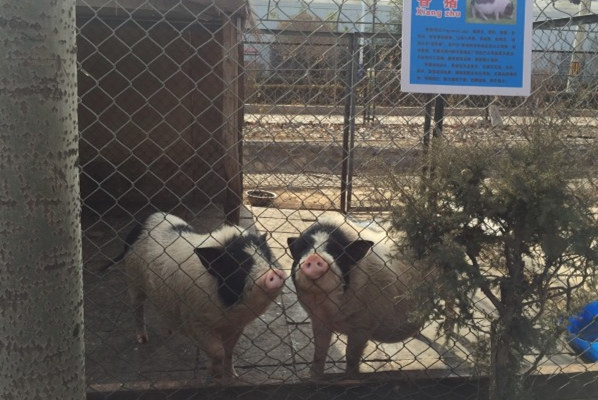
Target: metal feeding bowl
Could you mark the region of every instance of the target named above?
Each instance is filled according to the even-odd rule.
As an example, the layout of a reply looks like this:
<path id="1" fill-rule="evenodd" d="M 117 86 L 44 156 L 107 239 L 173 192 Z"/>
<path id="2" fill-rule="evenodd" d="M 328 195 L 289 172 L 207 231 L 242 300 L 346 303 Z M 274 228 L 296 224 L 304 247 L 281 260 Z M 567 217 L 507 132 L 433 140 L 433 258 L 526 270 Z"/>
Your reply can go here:
<path id="1" fill-rule="evenodd" d="M 246 192 L 246 194 L 250 204 L 253 206 L 262 207 L 268 207 L 272 205 L 274 200 L 277 196 L 275 193 L 262 190 L 256 189 L 254 190 L 250 190 Z"/>

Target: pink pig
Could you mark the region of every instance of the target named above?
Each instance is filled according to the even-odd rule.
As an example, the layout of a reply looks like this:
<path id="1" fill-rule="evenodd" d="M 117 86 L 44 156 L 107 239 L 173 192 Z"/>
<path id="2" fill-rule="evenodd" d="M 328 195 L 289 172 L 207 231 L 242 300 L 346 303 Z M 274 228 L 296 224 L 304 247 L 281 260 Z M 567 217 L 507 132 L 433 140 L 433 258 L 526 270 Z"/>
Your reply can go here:
<path id="1" fill-rule="evenodd" d="M 514 11 L 514 6 L 512 0 L 471 0 L 471 7 L 473 17 L 481 18 L 488 21 L 488 17 L 491 17 L 497 21 L 501 18 L 511 18 Z"/>
<path id="2" fill-rule="evenodd" d="M 416 300 L 406 294 L 422 277 L 412 268 L 396 258 L 394 245 L 385 232 L 361 227 L 340 216 L 321 218 L 298 237 L 288 238 L 288 244 L 293 260 L 291 275 L 295 285 L 299 301 L 310 317 L 313 331 L 315 348 L 311 371 L 312 376 L 322 376 L 333 332 L 347 334 L 346 357 L 346 371 L 348 375 L 356 375 L 359 371 L 359 363 L 368 340 L 390 343 L 402 341 L 415 335 L 420 331 L 427 317 L 414 318 L 411 311 L 418 307 Z"/>
<path id="3" fill-rule="evenodd" d="M 258 236 L 235 226 L 226 226 L 209 234 L 197 234 L 190 225 L 176 216 L 164 213 L 155 213 L 128 235 L 125 250 L 114 262 L 121 260 L 128 280 L 129 292 L 134 311 L 138 343 L 144 343 L 148 340 L 144 320 L 144 303 L 146 299 L 152 302 L 173 331 L 178 331 L 195 340 L 210 360 L 209 373 L 215 378 L 226 381 L 235 376 L 232 358 L 233 349 L 240 337 L 246 325 L 262 314 L 282 290 L 286 276 L 285 272 L 277 268 L 264 236 Z"/>

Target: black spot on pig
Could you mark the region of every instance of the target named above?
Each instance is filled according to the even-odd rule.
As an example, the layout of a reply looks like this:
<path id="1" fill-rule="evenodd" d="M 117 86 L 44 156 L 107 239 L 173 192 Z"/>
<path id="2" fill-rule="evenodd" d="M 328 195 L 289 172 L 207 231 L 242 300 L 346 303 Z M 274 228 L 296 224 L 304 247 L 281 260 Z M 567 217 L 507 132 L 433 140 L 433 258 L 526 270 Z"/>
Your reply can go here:
<path id="1" fill-rule="evenodd" d="M 98 270 L 98 272 L 104 272 L 113 265 L 121 261 L 124 257 L 131 246 L 139 239 L 143 232 L 143 224 L 135 224 L 132 230 L 129 232 L 125 238 L 125 241 L 122 252 L 116 257 L 112 259 Z"/>
<path id="2" fill-rule="evenodd" d="M 249 235 L 242 238 L 246 240 L 248 245 L 252 245 L 259 250 L 267 261 L 271 263 L 274 263 L 273 255 L 269 246 L 267 245 L 266 234 L 261 235 Z"/>
<path id="3" fill-rule="evenodd" d="M 504 12 L 503 10 L 502 16 L 506 18 L 510 18 L 513 14 L 514 10 L 514 6 L 513 3 L 508 3 L 505 7 Z"/>
<path id="4" fill-rule="evenodd" d="M 143 224 L 138 224 L 133 227 L 133 228 L 127 235 L 125 239 L 125 244 L 123 253 L 127 251 L 131 245 L 137 241 L 141 235 L 143 231 Z"/>
<path id="5" fill-rule="evenodd" d="M 288 238 L 287 243 L 292 257 L 294 261 L 293 268 L 295 268 L 299 260 L 309 249 L 313 248 L 314 241 L 312 236 L 308 236 L 305 234 L 299 237 L 295 238 Z"/>
<path id="6" fill-rule="evenodd" d="M 218 282 L 218 296 L 225 306 L 229 307 L 237 303 L 241 300 L 247 281 L 255 262 L 254 255 L 252 249 L 258 249 L 267 261 L 273 263 L 273 258 L 264 236 L 250 235 L 245 236 L 238 236 L 222 244 L 222 247 L 196 248 L 195 252 L 210 274 L 217 278 Z"/>

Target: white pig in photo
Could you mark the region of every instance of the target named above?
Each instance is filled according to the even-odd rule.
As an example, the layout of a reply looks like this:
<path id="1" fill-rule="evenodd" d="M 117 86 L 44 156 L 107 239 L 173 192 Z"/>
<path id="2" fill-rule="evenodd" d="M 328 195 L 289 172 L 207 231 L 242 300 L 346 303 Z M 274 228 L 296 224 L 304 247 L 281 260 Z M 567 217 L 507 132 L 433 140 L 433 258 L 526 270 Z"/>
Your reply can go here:
<path id="1" fill-rule="evenodd" d="M 514 10 L 514 5 L 512 0 L 471 0 L 471 4 L 472 16 L 475 18 L 480 18 L 484 20 L 491 18 L 497 21 L 502 18 L 504 19 L 508 19 L 512 17 Z"/>
<path id="2" fill-rule="evenodd" d="M 135 316 L 138 343 L 145 343 L 148 339 L 144 319 L 144 304 L 147 299 L 153 304 L 172 331 L 177 331 L 195 340 L 210 360 L 209 371 L 212 377 L 226 381 L 235 375 L 232 358 L 233 348 L 238 341 L 246 325 L 262 314 L 282 290 L 286 274 L 277 268 L 264 236 L 255 235 L 235 226 L 226 226 L 209 234 L 196 234 L 191 226 L 176 216 L 164 213 L 155 213 L 130 233 L 126 240 L 125 251 L 115 261 L 121 260 L 128 282 L 129 292 Z"/>
<path id="3" fill-rule="evenodd" d="M 412 312 L 418 305 L 416 300 L 406 294 L 423 278 L 411 267 L 396 258 L 394 243 L 384 231 L 362 227 L 338 215 L 321 218 L 298 237 L 288 238 L 288 244 L 293 260 L 291 276 L 295 285 L 299 301 L 310 317 L 313 331 L 315 348 L 311 371 L 312 376 L 323 375 L 327 354 L 333 333 L 347 334 L 346 357 L 346 374 L 357 375 L 360 361 L 368 340 L 390 343 L 402 341 L 419 333 L 427 317 L 422 317 L 420 312 L 416 318 Z"/>

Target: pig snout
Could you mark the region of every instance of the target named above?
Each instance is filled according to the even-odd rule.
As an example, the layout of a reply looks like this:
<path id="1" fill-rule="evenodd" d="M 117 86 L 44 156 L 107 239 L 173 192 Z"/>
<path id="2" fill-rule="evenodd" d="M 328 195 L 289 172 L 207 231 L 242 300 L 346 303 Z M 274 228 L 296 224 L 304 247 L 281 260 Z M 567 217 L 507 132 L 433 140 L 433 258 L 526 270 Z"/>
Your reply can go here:
<path id="1" fill-rule="evenodd" d="M 281 270 L 277 269 L 272 269 L 265 274 L 264 279 L 264 283 L 266 291 L 271 292 L 276 291 L 282 287 L 287 276 L 285 272 Z"/>
<path id="2" fill-rule="evenodd" d="M 329 269 L 329 265 L 322 257 L 317 254 L 312 254 L 307 257 L 300 267 L 303 274 L 308 278 L 314 280 L 318 279 L 324 275 Z"/>

